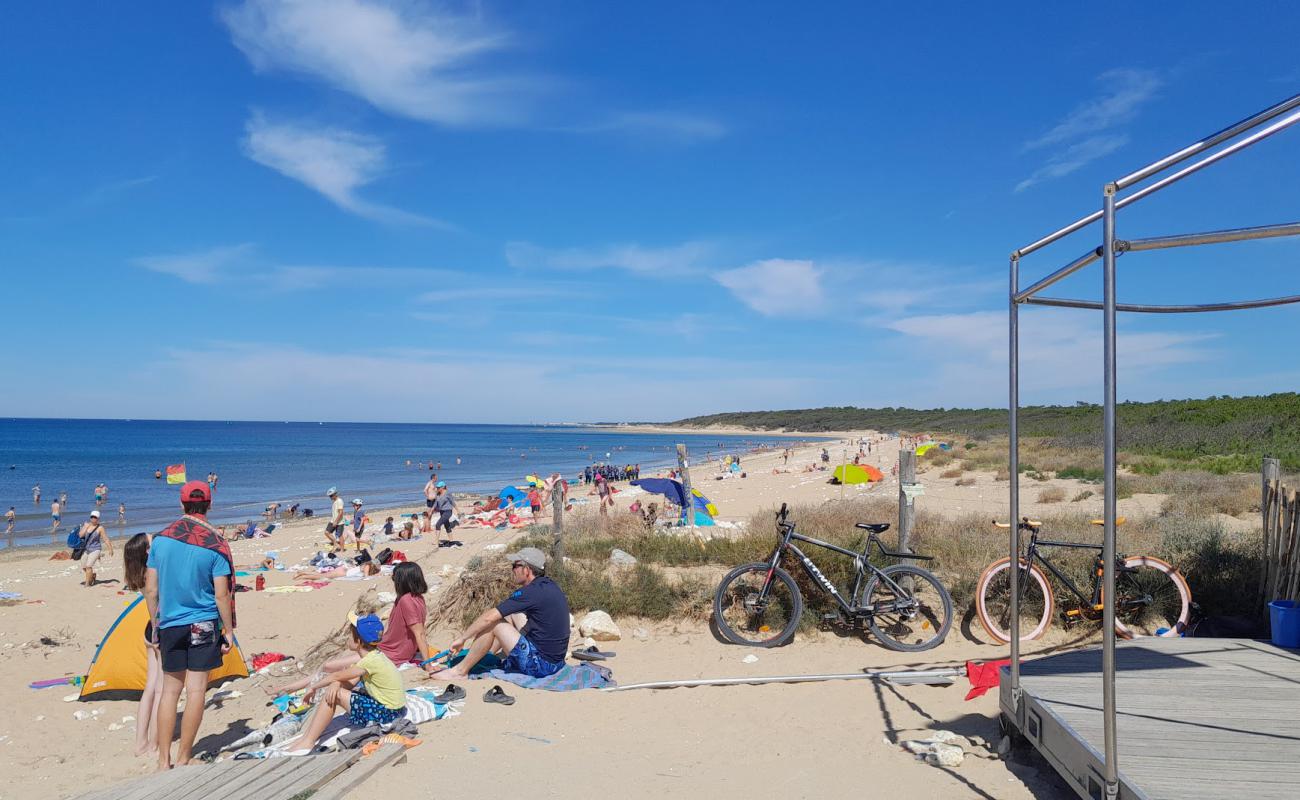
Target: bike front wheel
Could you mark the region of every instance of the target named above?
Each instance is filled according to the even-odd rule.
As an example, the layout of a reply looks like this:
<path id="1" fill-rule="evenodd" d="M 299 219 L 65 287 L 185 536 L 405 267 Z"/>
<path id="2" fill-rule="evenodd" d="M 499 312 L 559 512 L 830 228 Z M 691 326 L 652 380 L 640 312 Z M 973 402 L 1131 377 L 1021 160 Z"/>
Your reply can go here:
<path id="1" fill-rule="evenodd" d="M 752 563 L 735 568 L 724 577 L 715 594 L 714 603 L 714 619 L 722 636 L 734 644 L 771 648 L 784 644 L 794 636 L 803 612 L 803 600 L 794 579 L 785 571 L 779 568 L 772 569 L 767 563 Z M 771 568 L 770 582 L 765 597 L 762 590 L 769 582 Z"/>
<path id="2" fill-rule="evenodd" d="M 1143 636 L 1179 636 L 1189 621 L 1191 598 L 1190 588 L 1181 574 L 1171 565 L 1160 559 L 1149 556 L 1134 556 L 1125 559 L 1116 577 L 1115 629 L 1118 635 L 1128 638 Z"/>
<path id="3" fill-rule="evenodd" d="M 921 651 L 930 649 L 942 643 L 952 624 L 952 599 L 937 577 L 922 568 L 904 564 L 899 564 L 883 569 L 880 575 L 873 576 L 864 593 L 865 607 L 874 610 L 867 620 L 868 629 L 884 646 L 896 651 Z"/>
<path id="4" fill-rule="evenodd" d="M 1011 639 L 1011 612 L 1010 607 L 1013 578 L 1009 558 L 1002 558 L 987 567 L 977 583 L 975 596 L 977 615 L 984 629 L 1001 644 L 1008 644 Z M 1021 586 L 1019 605 L 1019 626 L 1021 642 L 1038 639 L 1045 633 L 1052 620 L 1054 597 L 1046 577 L 1036 564 L 1029 566 L 1026 573 L 1026 562 L 1021 558 L 1018 579 Z"/>

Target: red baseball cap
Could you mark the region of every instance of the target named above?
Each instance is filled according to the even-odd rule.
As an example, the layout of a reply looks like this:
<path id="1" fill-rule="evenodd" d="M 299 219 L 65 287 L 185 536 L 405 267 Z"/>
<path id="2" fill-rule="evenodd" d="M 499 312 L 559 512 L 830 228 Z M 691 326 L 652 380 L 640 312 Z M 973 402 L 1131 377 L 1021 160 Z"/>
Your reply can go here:
<path id="1" fill-rule="evenodd" d="M 199 480 L 191 480 L 183 485 L 181 492 L 181 503 L 197 501 L 211 502 L 211 494 L 209 485 L 205 481 Z"/>

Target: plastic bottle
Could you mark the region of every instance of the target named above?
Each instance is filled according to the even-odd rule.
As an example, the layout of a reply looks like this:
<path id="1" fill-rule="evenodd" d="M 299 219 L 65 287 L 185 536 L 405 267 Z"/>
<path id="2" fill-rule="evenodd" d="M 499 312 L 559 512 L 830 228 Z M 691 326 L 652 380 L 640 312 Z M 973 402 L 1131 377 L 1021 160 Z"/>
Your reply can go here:
<path id="1" fill-rule="evenodd" d="M 255 585 L 255 591 L 263 591 L 265 587 L 265 577 L 262 573 L 256 576 Z"/>

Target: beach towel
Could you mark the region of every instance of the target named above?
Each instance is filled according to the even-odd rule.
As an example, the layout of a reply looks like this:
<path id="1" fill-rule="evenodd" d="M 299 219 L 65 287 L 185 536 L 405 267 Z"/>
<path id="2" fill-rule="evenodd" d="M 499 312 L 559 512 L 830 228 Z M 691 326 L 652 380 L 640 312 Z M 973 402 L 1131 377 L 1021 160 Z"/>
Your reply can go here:
<path id="1" fill-rule="evenodd" d="M 968 661 L 966 665 L 967 675 L 971 688 L 964 699 L 970 700 L 981 696 L 991 689 L 999 686 L 1001 669 L 1010 665 L 1010 658 L 986 662 L 976 661 Z"/>
<path id="2" fill-rule="evenodd" d="M 560 692 L 587 689 L 612 687 L 617 685 L 609 668 L 589 663 L 576 665 L 566 665 L 557 672 L 544 678 L 537 678 L 519 673 L 508 673 L 500 669 L 492 669 L 478 674 L 471 672 L 470 679 L 482 679 L 489 678 L 505 681 L 526 688 Z"/>

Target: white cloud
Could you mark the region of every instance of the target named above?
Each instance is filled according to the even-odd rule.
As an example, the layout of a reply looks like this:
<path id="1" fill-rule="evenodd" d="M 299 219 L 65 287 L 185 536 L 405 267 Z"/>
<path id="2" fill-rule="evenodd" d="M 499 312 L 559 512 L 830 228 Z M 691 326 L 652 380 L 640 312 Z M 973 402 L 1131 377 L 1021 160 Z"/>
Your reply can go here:
<path id="1" fill-rule="evenodd" d="M 547 269 L 585 271 L 612 268 L 650 276 L 680 275 L 700 271 L 717 248 L 708 242 L 689 241 L 678 245 L 663 247 L 647 247 L 637 244 L 622 244 L 588 248 L 549 249 L 526 242 L 511 242 L 506 245 L 505 256 L 511 266 L 523 269 Z"/>
<path id="2" fill-rule="evenodd" d="M 242 263 L 253 250 L 254 246 L 250 243 L 220 247 L 189 253 L 149 256 L 132 259 L 133 264 L 155 272 L 174 276 L 188 283 L 201 284 L 215 283 L 225 277 L 229 269 Z"/>
<path id="3" fill-rule="evenodd" d="M 361 98 L 389 114 L 448 125 L 504 122 L 517 118 L 522 110 L 522 80 L 471 75 L 468 68 L 482 56 L 507 48 L 511 37 L 478 19 L 449 12 L 441 7 L 412 2 L 377 2 L 369 0 L 247 0 L 240 5 L 223 9 L 220 13 L 236 45 L 259 71 L 281 70 L 306 75 Z"/>
<path id="4" fill-rule="evenodd" d="M 568 129 L 580 133 L 621 133 L 645 140 L 675 144 L 688 144 L 719 139 L 727 135 L 728 129 L 722 122 L 709 117 L 681 112 L 663 111 L 618 112 L 601 121 Z"/>
<path id="5" fill-rule="evenodd" d="M 822 305 L 825 299 L 821 282 L 822 272 L 815 268 L 811 260 L 768 259 L 715 274 L 715 280 L 730 291 L 747 306 L 767 316 L 798 316 L 816 312 Z"/>
<path id="6" fill-rule="evenodd" d="M 1028 177 L 1018 183 L 1014 189 L 1017 193 L 1043 181 L 1064 176 L 1074 172 L 1091 162 L 1116 151 L 1128 143 L 1128 137 L 1124 135 L 1104 135 L 1090 137 L 1080 142 L 1073 144 L 1052 156 Z"/>
<path id="7" fill-rule="evenodd" d="M 247 122 L 243 148 L 249 158 L 317 191 L 343 209 L 364 217 L 387 223 L 432 225 L 447 227 L 446 223 L 391 207 L 366 201 L 357 195 L 358 190 L 378 178 L 387 168 L 387 156 L 384 144 L 374 137 L 330 127 L 313 128 L 295 123 L 269 121 L 260 114 L 256 114 Z"/>
<path id="8" fill-rule="evenodd" d="M 1047 132 L 1025 143 L 1023 150 L 1031 151 L 1047 148 L 1058 148 L 1045 163 L 1014 188 L 1016 192 L 1022 191 L 1040 182 L 1070 174 L 1091 162 L 1114 152 L 1127 143 L 1127 136 L 1110 131 L 1132 120 L 1141 107 L 1155 97 L 1164 80 L 1154 71 L 1135 69 L 1114 69 L 1101 74 L 1097 79 L 1104 87 L 1100 95 L 1077 106 Z"/>
<path id="9" fill-rule="evenodd" d="M 886 327 L 904 335 L 910 340 L 904 351 L 931 381 L 934 394 L 928 405 L 1005 403 L 1008 350 L 1008 320 L 1005 310 L 911 316 L 888 323 Z M 1022 393 L 1026 402 L 1068 402 L 1101 393 L 1102 335 L 1100 314 L 1075 310 L 1027 308 L 1021 314 L 1020 364 Z M 1215 338 L 1215 334 L 1142 331 L 1121 319 L 1117 350 L 1120 384 L 1127 396 L 1140 395 L 1163 368 L 1200 361 L 1213 354 L 1201 344 Z"/>

